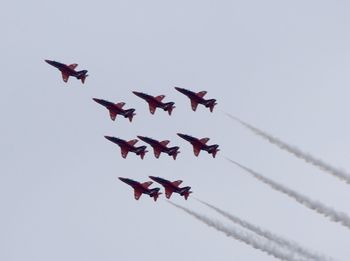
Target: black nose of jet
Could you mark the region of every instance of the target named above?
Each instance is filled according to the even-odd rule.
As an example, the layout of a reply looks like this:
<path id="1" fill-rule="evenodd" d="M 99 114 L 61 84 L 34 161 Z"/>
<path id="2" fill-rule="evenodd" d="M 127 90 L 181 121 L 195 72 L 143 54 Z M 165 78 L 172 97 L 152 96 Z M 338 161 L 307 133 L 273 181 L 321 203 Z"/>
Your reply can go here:
<path id="1" fill-rule="evenodd" d="M 51 65 L 53 64 L 53 61 L 51 60 L 47 60 L 46 58 L 45 62 Z"/>

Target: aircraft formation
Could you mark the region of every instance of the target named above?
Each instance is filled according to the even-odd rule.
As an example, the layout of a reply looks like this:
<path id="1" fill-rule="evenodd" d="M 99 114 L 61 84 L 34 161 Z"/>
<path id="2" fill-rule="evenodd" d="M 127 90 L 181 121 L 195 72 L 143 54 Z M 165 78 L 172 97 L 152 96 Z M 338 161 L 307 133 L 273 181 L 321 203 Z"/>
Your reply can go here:
<path id="1" fill-rule="evenodd" d="M 128 141 L 117 137 L 107 136 L 103 136 L 108 140 L 114 143 L 120 147 L 122 158 L 126 159 L 129 152 L 133 152 L 143 160 L 148 151 L 146 145 L 138 146 L 134 146 L 140 140 L 152 147 L 155 158 L 159 158 L 161 153 L 164 153 L 176 160 L 180 147 L 178 146 L 168 146 L 169 140 L 160 141 L 151 137 L 141 136 L 137 136 L 138 139 L 133 139 Z M 134 190 L 134 196 L 137 201 L 143 194 L 147 194 L 156 201 L 161 193 L 159 188 L 149 188 L 153 183 L 153 181 L 158 183 L 164 187 L 166 198 L 170 198 L 173 193 L 177 193 L 182 196 L 187 200 L 192 191 L 190 191 L 191 187 L 179 187 L 183 180 L 170 181 L 161 177 L 149 176 L 152 181 L 147 181 L 142 183 L 128 178 L 118 177 L 121 181 L 131 186 Z M 136 114 L 134 108 L 124 109 L 126 102 L 120 102 L 116 103 L 102 99 L 97 98 L 93 98 L 94 101 L 107 109 L 111 120 L 115 121 L 118 115 L 122 116 L 132 122 L 133 118 Z M 175 106 L 175 102 L 163 102 L 165 95 L 154 96 L 141 92 L 133 91 L 131 92 L 148 103 L 149 110 L 152 115 L 156 112 L 157 108 L 162 109 L 171 116 Z M 207 151 L 214 159 L 219 149 L 219 144 L 207 145 L 209 138 L 198 138 L 185 134 L 177 133 L 178 136 L 191 144 L 193 148 L 194 155 L 198 157 L 201 150 Z M 216 99 L 205 99 L 206 91 L 195 92 L 190 90 L 178 87 L 173 87 L 179 92 L 187 96 L 190 100 L 192 110 L 196 111 L 199 103 L 211 111 L 212 113 L 216 104 Z M 46 62 L 60 71 L 64 82 L 68 82 L 69 77 L 74 77 L 79 80 L 84 84 L 87 76 L 87 70 L 76 71 L 77 63 L 67 65 L 53 60 L 44 60 Z"/>

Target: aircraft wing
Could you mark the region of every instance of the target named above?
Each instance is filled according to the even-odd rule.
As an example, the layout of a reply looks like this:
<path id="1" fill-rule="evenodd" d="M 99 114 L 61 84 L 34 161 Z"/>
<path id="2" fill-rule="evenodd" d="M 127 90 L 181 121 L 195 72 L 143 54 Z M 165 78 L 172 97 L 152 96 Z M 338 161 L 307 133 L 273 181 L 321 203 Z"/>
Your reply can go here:
<path id="1" fill-rule="evenodd" d="M 200 148 L 199 148 L 195 146 L 193 146 L 193 149 L 195 156 L 198 156 L 200 152 Z"/>
<path id="2" fill-rule="evenodd" d="M 158 95 L 160 96 L 156 96 L 155 99 L 160 102 L 161 101 L 164 99 L 165 95 Z"/>
<path id="3" fill-rule="evenodd" d="M 199 92 L 198 91 L 197 96 L 201 97 L 201 98 L 205 96 L 207 92 L 205 91 L 200 91 L 202 92 Z"/>
<path id="4" fill-rule="evenodd" d="M 142 194 L 142 192 L 139 192 L 141 191 L 135 189 L 134 192 L 134 196 L 137 201 L 141 196 Z"/>
<path id="5" fill-rule="evenodd" d="M 149 109 L 151 114 L 154 114 L 156 110 L 156 106 L 150 103 L 149 104 Z"/>
<path id="6" fill-rule="evenodd" d="M 154 154 L 156 158 L 159 158 L 161 151 L 160 149 L 156 148 L 154 148 Z"/>
<path id="7" fill-rule="evenodd" d="M 117 113 L 113 111 L 110 110 L 109 113 L 110 111 L 110 116 L 111 120 L 115 121 L 114 120 L 116 119 Z"/>
<path id="8" fill-rule="evenodd" d="M 123 158 L 126 158 L 128 154 L 129 150 L 126 148 L 122 147 L 121 150 L 121 154 Z"/>
<path id="9" fill-rule="evenodd" d="M 141 183 L 142 186 L 146 188 L 147 188 L 152 184 L 154 183 L 152 181 L 148 181 L 148 182 Z"/>
<path id="10" fill-rule="evenodd" d="M 205 144 L 211 139 L 207 138 L 204 138 L 200 139 L 200 141 L 201 143 Z"/>
<path id="11" fill-rule="evenodd" d="M 164 146 L 166 146 L 171 142 L 168 140 L 163 140 L 165 141 L 161 141 L 160 144 Z"/>
<path id="12" fill-rule="evenodd" d="M 193 111 L 196 111 L 198 104 L 196 101 L 192 100 L 191 101 L 191 106 Z"/>
<path id="13" fill-rule="evenodd" d="M 63 72 L 62 72 L 62 77 L 64 82 L 67 82 L 69 77 L 69 75 L 67 73 Z"/>
<path id="14" fill-rule="evenodd" d="M 123 102 L 118 103 L 114 104 L 119 108 L 121 108 L 126 104 Z"/>
<path id="15" fill-rule="evenodd" d="M 173 192 L 172 190 L 166 188 L 165 191 L 166 198 L 169 199 L 171 196 Z"/>
<path id="16" fill-rule="evenodd" d="M 177 187 L 183 182 L 182 180 L 179 180 L 172 182 L 173 185 Z"/>
<path id="17" fill-rule="evenodd" d="M 136 139 L 134 139 L 127 142 L 127 143 L 132 146 L 133 146 L 139 141 Z"/>
<path id="18" fill-rule="evenodd" d="M 73 70 L 79 65 L 75 63 L 73 64 L 68 65 L 69 68 Z"/>

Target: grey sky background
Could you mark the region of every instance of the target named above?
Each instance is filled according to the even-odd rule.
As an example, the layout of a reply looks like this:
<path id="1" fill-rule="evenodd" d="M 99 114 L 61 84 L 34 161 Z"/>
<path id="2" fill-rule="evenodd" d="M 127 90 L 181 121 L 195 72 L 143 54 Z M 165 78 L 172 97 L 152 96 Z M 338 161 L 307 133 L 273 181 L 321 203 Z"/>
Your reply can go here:
<path id="1" fill-rule="evenodd" d="M 261 184 L 220 156 L 227 156 L 289 187 L 349 214 L 350 187 L 337 179 L 297 159 L 249 132 L 223 114 L 228 112 L 334 165 L 350 171 L 349 156 L 350 132 L 349 111 L 350 66 L 349 3 L 342 1 L 65 1 L 45 1 L 4 1 L 0 9 L 2 90 L 0 108 L 1 128 L 0 143 L 1 169 L 0 182 L 0 259 L 9 261 L 74 260 L 129 260 L 144 259 L 191 260 L 273 260 L 270 256 L 227 237 L 167 204 L 163 196 L 156 204 L 146 195 L 136 202 L 130 187 L 116 179 L 120 176 L 146 181 L 149 175 L 161 176 L 170 180 L 181 179 L 193 189 L 195 196 L 261 226 L 283 235 L 313 249 L 342 260 L 350 260 L 350 230 L 330 221 Z M 126 160 L 121 158 L 119 147 L 104 139 L 104 134 L 129 139 L 142 135 L 171 140 L 170 145 L 181 147 L 181 153 L 176 161 L 164 154 L 158 160 L 149 152 L 143 161 L 131 153 Z M 176 136 L 177 132 L 211 138 L 210 142 L 220 144 L 221 150 L 216 160 L 205 152 L 196 159 L 190 145 Z M 62 80 L 59 71 L 45 63 L 44 58 L 69 63 L 79 63 L 78 69 L 88 69 L 90 74 L 84 86 L 72 77 L 66 85 Z M 134 89 L 155 95 L 166 94 L 165 101 L 175 101 L 177 107 L 171 117 L 159 109 L 152 117 L 145 102 L 131 93 Z M 120 117 L 113 123 L 109 118 L 107 110 L 92 101 L 93 97 L 126 103 L 126 108 L 135 107 L 137 113 L 132 124 Z M 209 92 L 206 97 L 218 99 L 213 115 L 200 105 L 194 114 L 187 98 L 174 90 L 174 86 Z M 174 193 L 172 201 L 229 224 L 229 222 L 190 198 L 187 202 Z"/>

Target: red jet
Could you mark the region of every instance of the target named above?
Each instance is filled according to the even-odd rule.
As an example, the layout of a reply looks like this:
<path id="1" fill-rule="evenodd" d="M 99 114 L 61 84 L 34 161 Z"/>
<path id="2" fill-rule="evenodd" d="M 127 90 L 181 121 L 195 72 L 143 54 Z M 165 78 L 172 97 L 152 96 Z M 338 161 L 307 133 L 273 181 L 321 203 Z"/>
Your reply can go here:
<path id="1" fill-rule="evenodd" d="M 125 118 L 129 118 L 129 121 L 132 122 L 133 116 L 137 114 L 134 113 L 135 109 L 127 109 L 125 110 L 121 108 L 126 104 L 123 102 L 117 103 L 115 104 L 111 102 L 101 99 L 93 98 L 94 101 L 100 104 L 105 107 L 109 110 L 111 120 L 113 120 L 114 121 L 117 115 L 118 114 L 124 116 Z"/>
<path id="2" fill-rule="evenodd" d="M 202 104 L 206 107 L 210 109 L 211 112 L 213 112 L 214 106 L 217 105 L 216 100 L 217 99 L 209 99 L 207 100 L 203 98 L 207 92 L 206 91 L 202 91 L 197 93 L 191 91 L 183 88 L 175 87 L 175 89 L 188 97 L 191 101 L 191 106 L 193 111 L 196 111 L 198 104 Z"/>
<path id="3" fill-rule="evenodd" d="M 187 201 L 187 199 L 192 191 L 190 191 L 191 187 L 188 186 L 180 188 L 179 185 L 184 181 L 179 180 L 172 182 L 170 181 L 159 177 L 149 176 L 149 178 L 160 184 L 164 187 L 165 191 L 166 198 L 169 199 L 171 196 L 173 192 L 177 193 L 184 197 Z"/>
<path id="4" fill-rule="evenodd" d="M 78 79 L 84 84 L 85 80 L 88 75 L 87 74 L 88 71 L 86 70 L 76 71 L 75 68 L 79 65 L 77 64 L 72 64 L 68 65 L 60 63 L 60 62 L 48 60 L 45 60 L 46 62 L 61 71 L 63 80 L 65 82 L 67 82 L 70 76 L 76 77 Z"/>
<path id="5" fill-rule="evenodd" d="M 134 188 L 134 196 L 137 201 L 141 196 L 142 194 L 146 194 L 150 196 L 151 197 L 153 197 L 154 201 L 156 201 L 159 195 L 163 193 L 161 193 L 159 192 L 160 188 L 157 188 L 149 189 L 149 186 L 154 183 L 151 181 L 146 182 L 142 183 L 126 178 L 119 177 L 120 180 Z"/>
<path id="6" fill-rule="evenodd" d="M 157 106 L 158 108 L 162 108 L 165 112 L 166 110 L 170 116 L 172 112 L 172 111 L 175 107 L 174 105 L 175 103 L 174 102 L 170 102 L 164 103 L 162 101 L 165 97 L 165 95 L 153 96 L 149 95 L 145 93 L 133 91 L 134 94 L 139 97 L 145 100 L 149 105 L 149 109 L 151 114 L 154 114 L 156 110 Z"/>
<path id="7" fill-rule="evenodd" d="M 209 138 L 205 138 L 199 139 L 185 134 L 177 133 L 177 135 L 189 142 L 193 145 L 193 148 L 195 156 L 198 156 L 201 150 L 203 150 L 207 151 L 210 155 L 211 153 L 214 159 L 216 155 L 219 150 L 218 147 L 220 146 L 216 144 L 212 145 L 206 145 L 206 144 L 209 140 Z"/>
<path id="8" fill-rule="evenodd" d="M 146 147 L 147 146 L 141 146 L 137 147 L 133 146 L 139 141 L 136 139 L 135 139 L 128 141 L 117 138 L 116 137 L 104 136 L 106 139 L 118 145 L 121 149 L 121 154 L 123 158 L 126 158 L 129 152 L 133 152 L 137 155 L 141 157 L 142 160 L 147 152 Z"/>
<path id="9" fill-rule="evenodd" d="M 170 141 L 169 140 L 159 141 L 155 140 L 151 138 L 141 136 L 137 136 L 138 138 L 147 143 L 153 147 L 155 157 L 158 158 L 159 158 L 161 152 L 166 153 L 170 156 L 172 156 L 174 160 L 176 160 L 177 154 L 181 152 L 178 151 L 180 147 L 176 146 L 168 148 L 167 145 Z"/>

